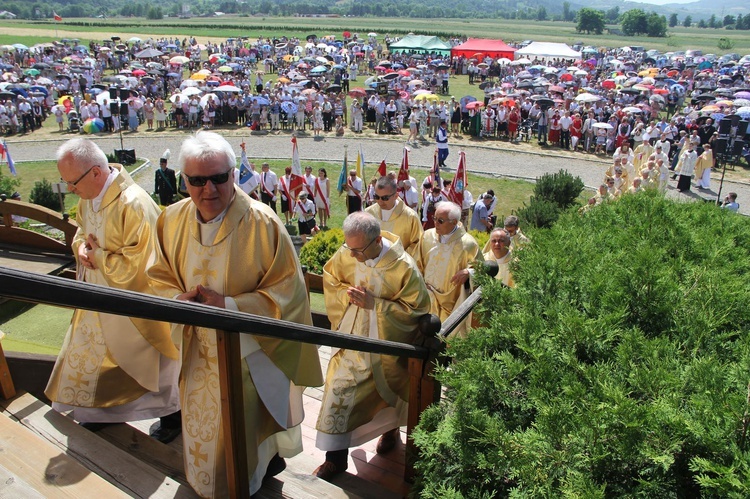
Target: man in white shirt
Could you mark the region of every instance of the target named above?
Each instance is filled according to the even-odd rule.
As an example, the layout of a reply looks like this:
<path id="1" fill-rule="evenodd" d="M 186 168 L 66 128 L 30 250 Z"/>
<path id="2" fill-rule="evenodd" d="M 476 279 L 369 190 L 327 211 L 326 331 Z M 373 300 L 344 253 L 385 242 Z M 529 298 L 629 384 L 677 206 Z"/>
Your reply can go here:
<path id="1" fill-rule="evenodd" d="M 347 209 L 349 214 L 362 210 L 362 197 L 363 183 L 361 178 L 357 177 L 355 170 L 349 170 L 349 176 L 344 186 L 344 187 L 347 192 Z"/>
<path id="2" fill-rule="evenodd" d="M 569 111 L 565 111 L 564 116 L 560 119 L 561 131 L 561 147 L 564 149 L 570 149 L 570 127 L 573 121 L 571 117 Z"/>
<path id="3" fill-rule="evenodd" d="M 260 181 L 261 201 L 266 204 L 276 213 L 276 203 L 278 195 L 278 184 L 279 184 L 277 175 L 271 171 L 268 163 L 263 163 L 261 167 Z"/>

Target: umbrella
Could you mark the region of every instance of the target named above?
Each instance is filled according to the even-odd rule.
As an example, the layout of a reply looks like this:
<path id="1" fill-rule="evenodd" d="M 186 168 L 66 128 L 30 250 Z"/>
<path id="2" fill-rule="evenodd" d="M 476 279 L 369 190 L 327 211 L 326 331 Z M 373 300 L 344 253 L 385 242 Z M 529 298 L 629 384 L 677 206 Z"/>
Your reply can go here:
<path id="1" fill-rule="evenodd" d="M 214 90 L 219 91 L 230 92 L 234 92 L 238 93 L 242 91 L 239 87 L 234 86 L 225 84 L 226 85 L 221 85 Z"/>
<path id="2" fill-rule="evenodd" d="M 296 114 L 298 110 L 298 106 L 294 103 L 290 101 L 285 101 L 281 103 L 281 108 L 287 115 Z"/>
<path id="3" fill-rule="evenodd" d="M 340 92 L 342 89 L 341 85 L 333 84 L 331 85 L 329 85 L 325 90 L 325 92 L 329 93 L 333 93 Z"/>
<path id="4" fill-rule="evenodd" d="M 24 74 L 32 76 L 38 76 L 40 73 L 40 71 L 36 69 L 32 68 L 30 68 L 25 70 L 24 69 Z"/>
<path id="5" fill-rule="evenodd" d="M 44 77 L 39 77 L 41 78 L 37 78 L 36 83 L 40 85 L 50 85 L 54 82 L 48 78 Z"/>
<path id="6" fill-rule="evenodd" d="M 27 46 L 20 43 L 15 43 L 17 44 L 13 44 L 12 47 L 20 51 L 29 50 L 29 48 Z"/>
<path id="7" fill-rule="evenodd" d="M 130 43 L 139 43 L 143 41 L 139 38 L 134 36 L 135 37 L 131 37 L 128 41 Z"/>
<path id="8" fill-rule="evenodd" d="M 370 37 L 377 37 L 377 34 L 374 32 L 369 32 L 367 36 Z"/>
<path id="9" fill-rule="evenodd" d="M 595 123 L 593 126 L 593 128 L 607 129 L 608 130 L 614 129 L 614 127 L 608 123 L 602 122 L 598 122 L 600 123 Z"/>
<path id="10" fill-rule="evenodd" d="M 538 103 L 542 109 L 553 106 L 555 102 L 551 99 L 547 98 L 536 99 L 536 103 Z"/>
<path id="11" fill-rule="evenodd" d="M 547 89 L 551 92 L 562 93 L 566 90 L 562 87 L 558 86 L 551 86 Z"/>
<path id="12" fill-rule="evenodd" d="M 164 53 L 154 48 L 148 48 L 146 49 L 141 51 L 135 54 L 136 59 L 137 58 L 153 58 L 162 56 Z"/>
<path id="13" fill-rule="evenodd" d="M 601 98 L 597 96 L 590 93 L 581 93 L 574 99 L 578 102 L 595 102 L 601 100 Z"/>
<path id="14" fill-rule="evenodd" d="M 177 65 L 186 64 L 191 60 L 187 57 L 183 56 L 175 56 L 169 59 L 170 64 L 175 64 Z"/>
<path id="15" fill-rule="evenodd" d="M 524 65 L 531 64 L 531 60 L 530 60 L 527 58 L 521 58 L 509 63 L 512 65 Z"/>
<path id="16" fill-rule="evenodd" d="M 219 72 L 225 73 L 229 72 L 233 72 L 233 69 L 229 66 L 223 65 L 225 66 L 220 66 L 218 69 Z"/>
<path id="17" fill-rule="evenodd" d="M 738 108 L 750 106 L 750 99 L 740 98 L 742 99 L 736 99 L 734 102 L 734 106 Z"/>
<path id="18" fill-rule="evenodd" d="M 323 65 L 319 65 L 312 69 L 309 73 L 312 75 L 317 75 L 324 74 L 328 72 L 328 67 Z"/>
<path id="19" fill-rule="evenodd" d="M 653 90 L 653 94 L 662 95 L 667 95 L 671 92 L 667 89 L 662 88 L 658 88 Z"/>
<path id="20" fill-rule="evenodd" d="M 29 88 L 29 90 L 33 92 L 37 92 L 42 94 L 46 97 L 48 94 L 48 90 L 42 86 L 34 85 Z"/>
<path id="21" fill-rule="evenodd" d="M 659 103 L 660 104 L 665 104 L 665 100 L 663 96 L 659 95 L 652 95 L 649 100 L 649 102 L 653 104 L 655 102 Z"/>
<path id="22" fill-rule="evenodd" d="M 740 99 L 750 99 L 750 92 L 746 91 L 739 91 L 734 94 L 734 97 Z"/>
<path id="23" fill-rule="evenodd" d="M 719 106 L 713 105 L 708 105 L 703 107 L 700 111 L 707 113 L 719 112 L 720 110 Z"/>
<path id="24" fill-rule="evenodd" d="M 430 93 L 426 93 L 418 95 L 413 99 L 416 101 L 437 101 L 441 98 L 438 95 Z"/>
<path id="25" fill-rule="evenodd" d="M 86 133 L 92 134 L 101 132 L 104 128 L 104 123 L 102 119 L 96 118 L 94 119 L 90 119 L 86 120 L 82 126 L 82 130 Z"/>
<path id="26" fill-rule="evenodd" d="M 383 75 L 382 78 L 385 80 L 391 80 L 395 79 L 399 77 L 398 73 L 394 72 Z"/>
<path id="27" fill-rule="evenodd" d="M 356 87 L 351 89 L 348 93 L 349 96 L 353 98 L 363 98 L 367 96 L 367 93 L 365 89 L 358 87 Z"/>
<path id="28" fill-rule="evenodd" d="M 195 87 L 187 87 L 182 90 L 182 94 L 186 96 L 199 95 L 203 93 L 203 91 Z"/>
<path id="29" fill-rule="evenodd" d="M 141 69 L 137 69 L 131 73 L 135 76 L 144 76 L 148 73 L 147 72 Z"/>
<path id="30" fill-rule="evenodd" d="M 641 113 L 644 111 L 643 110 L 637 107 L 633 106 L 629 106 L 622 109 L 623 112 L 628 113 Z"/>
<path id="31" fill-rule="evenodd" d="M 484 106 L 483 102 L 478 101 L 474 101 L 466 104 L 466 109 L 471 110 L 477 110 Z"/>

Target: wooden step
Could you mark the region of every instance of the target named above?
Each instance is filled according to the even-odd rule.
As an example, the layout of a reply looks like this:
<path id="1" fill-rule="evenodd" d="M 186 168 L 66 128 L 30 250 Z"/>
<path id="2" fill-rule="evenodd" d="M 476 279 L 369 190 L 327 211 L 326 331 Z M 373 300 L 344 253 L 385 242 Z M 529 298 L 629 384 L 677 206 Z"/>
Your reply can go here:
<path id="1" fill-rule="evenodd" d="M 29 394 L 23 393 L 8 401 L 0 401 L 0 405 L 11 418 L 15 419 L 38 435 L 45 439 L 65 454 L 77 460 L 84 466 L 132 497 L 169 498 L 192 498 L 197 497 L 190 487 L 180 483 L 91 432 L 81 427 L 71 419 L 55 411 Z M 95 497 L 92 493 L 86 497 Z"/>
<path id="2" fill-rule="evenodd" d="M 59 448 L 12 419 L 7 414 L 0 414 L 0 491 L 0 498 L 25 498 L 66 497 L 75 498 L 90 497 L 113 498 L 128 498 L 127 494 L 86 468 Z"/>

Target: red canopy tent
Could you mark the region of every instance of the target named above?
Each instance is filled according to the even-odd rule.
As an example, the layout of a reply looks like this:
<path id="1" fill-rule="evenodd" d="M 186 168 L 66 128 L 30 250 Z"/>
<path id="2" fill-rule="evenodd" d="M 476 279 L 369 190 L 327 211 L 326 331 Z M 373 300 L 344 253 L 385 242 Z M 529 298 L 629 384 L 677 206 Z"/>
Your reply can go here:
<path id="1" fill-rule="evenodd" d="M 466 42 L 451 49 L 451 56 L 456 57 L 463 56 L 470 59 L 475 53 L 481 53 L 494 59 L 504 57 L 513 60 L 516 49 L 506 44 L 501 40 L 482 39 L 470 38 Z"/>

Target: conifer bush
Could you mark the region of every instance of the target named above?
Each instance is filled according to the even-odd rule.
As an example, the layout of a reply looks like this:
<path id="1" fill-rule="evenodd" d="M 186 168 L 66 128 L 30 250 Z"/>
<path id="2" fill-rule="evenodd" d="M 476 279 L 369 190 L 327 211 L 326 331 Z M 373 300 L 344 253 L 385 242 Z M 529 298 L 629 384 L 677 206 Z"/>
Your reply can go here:
<path id="1" fill-rule="evenodd" d="M 529 199 L 529 204 L 525 204 L 516 211 L 521 225 L 527 227 L 550 228 L 564 211 L 577 204 L 580 195 L 584 187 L 583 181 L 564 170 L 560 170 L 557 174 L 544 174 L 536 179 L 533 196 Z"/>
<path id="2" fill-rule="evenodd" d="M 36 204 L 40 205 L 55 211 L 60 211 L 61 208 L 60 203 L 60 196 L 54 192 L 52 185 L 47 179 L 43 179 L 35 183 L 29 197 L 30 202 Z"/>
<path id="3" fill-rule="evenodd" d="M 300 264 L 307 266 L 309 272 L 317 274 L 322 274 L 324 265 L 342 245 L 344 241 L 343 229 L 334 228 L 318 233 L 303 246 L 300 251 Z"/>
<path id="4" fill-rule="evenodd" d="M 445 398 L 425 412 L 414 436 L 419 452 L 416 495 L 429 498 L 458 497 L 750 497 L 750 283 L 750 219 L 704 203 L 676 203 L 656 193 L 643 193 L 598 206 L 583 215 L 567 212 L 551 229 L 536 231 L 533 243 L 520 253 L 514 267 L 515 289 L 506 289 L 487 279 L 480 309 L 486 327 L 472 331 L 467 339 L 449 344 L 450 368 L 438 370 L 437 376 L 447 389 Z"/>

